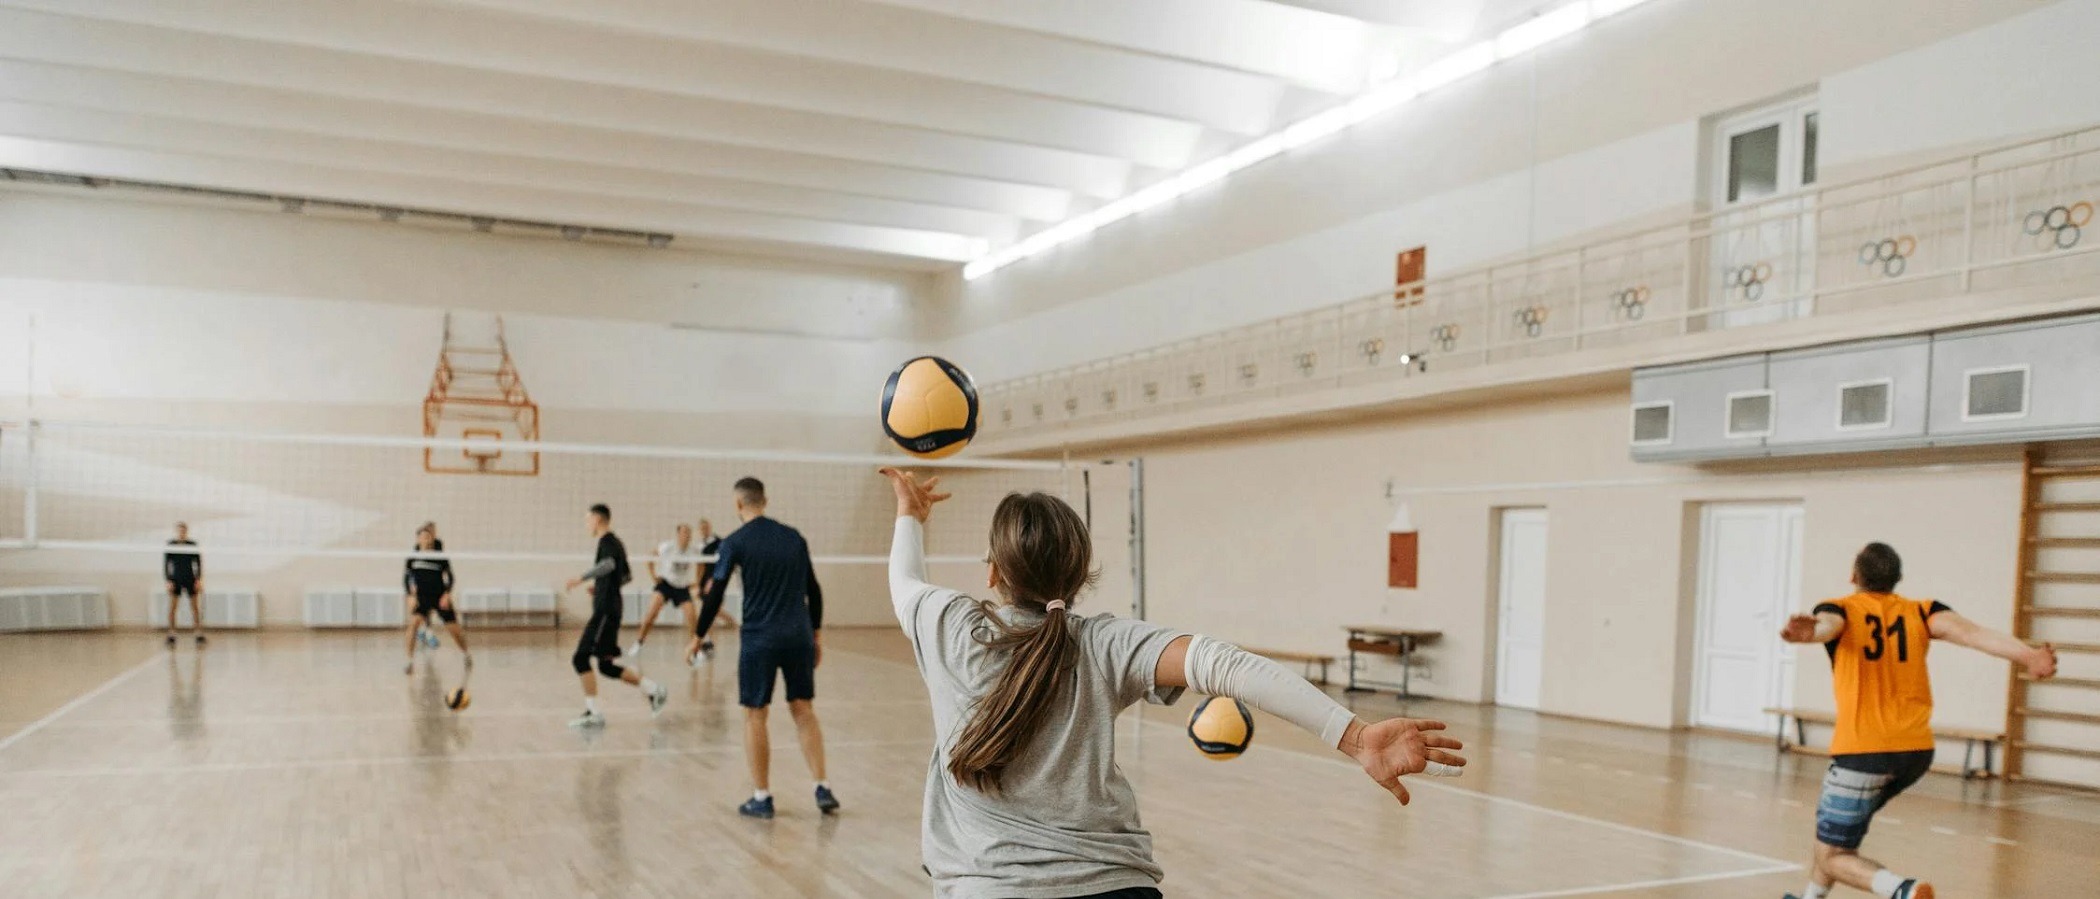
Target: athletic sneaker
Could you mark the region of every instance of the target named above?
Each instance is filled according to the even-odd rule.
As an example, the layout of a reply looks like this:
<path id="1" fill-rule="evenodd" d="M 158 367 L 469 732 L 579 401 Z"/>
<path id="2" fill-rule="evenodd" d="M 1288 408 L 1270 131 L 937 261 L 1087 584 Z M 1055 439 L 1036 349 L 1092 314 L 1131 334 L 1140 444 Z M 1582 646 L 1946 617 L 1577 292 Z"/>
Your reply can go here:
<path id="1" fill-rule="evenodd" d="M 474 666 L 474 657 L 467 653 L 464 658 L 464 668 L 471 670 Z"/>
<path id="2" fill-rule="evenodd" d="M 643 645 L 641 642 L 637 642 L 627 649 L 625 654 L 625 658 L 637 661 L 642 653 Z"/>
<path id="3" fill-rule="evenodd" d="M 569 727 L 578 729 L 599 728 L 605 726 L 605 720 L 601 713 L 587 709 L 583 714 L 568 722 Z"/>
<path id="4" fill-rule="evenodd" d="M 412 659 L 404 666 L 404 674 L 413 676 L 414 671 L 414 663 Z"/>
<path id="5" fill-rule="evenodd" d="M 168 634 L 165 639 L 165 645 L 171 648 L 175 646 L 177 642 L 177 637 L 173 634 Z"/>
<path id="6" fill-rule="evenodd" d="M 712 660 L 715 655 L 715 644 L 711 641 L 704 641 L 701 646 L 701 652 L 707 659 Z"/>
<path id="7" fill-rule="evenodd" d="M 206 635 L 200 634 L 195 635 L 194 640 L 195 644 L 199 646 L 205 645 L 207 641 Z"/>
<path id="8" fill-rule="evenodd" d="M 419 628 L 418 635 L 419 641 L 427 648 L 433 650 L 439 649 L 441 644 L 437 636 L 429 628 Z"/>
<path id="9" fill-rule="evenodd" d="M 654 690 L 647 694 L 652 716 L 660 715 L 668 699 L 668 689 L 661 684 L 657 684 Z"/>
<path id="10" fill-rule="evenodd" d="M 739 806 L 737 810 L 740 815 L 747 817 L 766 820 L 772 820 L 775 816 L 774 800 L 770 797 L 762 800 L 754 797 L 749 799 Z"/>
<path id="11" fill-rule="evenodd" d="M 1913 878 L 1903 882 L 1895 892 L 1894 899 L 1935 899 L 1935 891 L 1931 884 L 1923 882 Z"/>
<path id="12" fill-rule="evenodd" d="M 840 807 L 840 803 L 833 793 L 828 787 L 818 786 L 815 790 L 815 800 L 820 812 L 827 815 L 836 813 Z"/>

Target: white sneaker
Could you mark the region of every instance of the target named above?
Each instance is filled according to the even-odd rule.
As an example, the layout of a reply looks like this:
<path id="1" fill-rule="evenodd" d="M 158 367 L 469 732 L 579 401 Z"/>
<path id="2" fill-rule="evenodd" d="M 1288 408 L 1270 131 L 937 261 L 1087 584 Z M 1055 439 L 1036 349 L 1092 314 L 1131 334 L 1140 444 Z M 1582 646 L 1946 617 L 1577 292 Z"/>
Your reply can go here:
<path id="1" fill-rule="evenodd" d="M 578 729 L 599 728 L 605 726 L 605 720 L 601 713 L 587 709 L 583 714 L 568 722 L 569 727 Z"/>
<path id="2" fill-rule="evenodd" d="M 652 716 L 659 716 L 668 699 L 668 689 L 661 684 L 657 684 L 654 690 L 647 694 Z"/>
<path id="3" fill-rule="evenodd" d="M 641 642 L 637 642 L 627 649 L 624 657 L 627 665 L 630 666 L 638 663 L 644 646 Z"/>

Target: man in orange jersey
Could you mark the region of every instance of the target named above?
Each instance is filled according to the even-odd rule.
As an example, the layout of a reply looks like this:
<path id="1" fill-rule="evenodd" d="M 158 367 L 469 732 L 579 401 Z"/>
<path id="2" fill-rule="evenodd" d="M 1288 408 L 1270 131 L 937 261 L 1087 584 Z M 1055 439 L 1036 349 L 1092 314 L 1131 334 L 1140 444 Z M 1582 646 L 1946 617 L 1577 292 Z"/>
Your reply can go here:
<path id="1" fill-rule="evenodd" d="M 1822 643 L 1831 658 L 1838 719 L 1817 816 L 1817 845 L 1810 885 L 1799 899 L 1823 899 L 1837 882 L 1890 899 L 1934 899 L 1930 883 L 1898 875 L 1857 854 L 1874 813 L 1928 772 L 1936 745 L 1931 731 L 1932 695 L 1926 657 L 1931 640 L 1942 640 L 2018 663 L 2037 680 L 2056 674 L 2056 652 L 2047 645 L 2036 647 L 1973 623 L 1940 602 L 1908 599 L 1893 592 L 1902 575 L 1900 556 L 1885 543 L 1869 543 L 1855 558 L 1852 582 L 1859 591 L 1850 596 L 1817 604 L 1812 615 L 1794 615 L 1780 634 L 1789 643 Z"/>

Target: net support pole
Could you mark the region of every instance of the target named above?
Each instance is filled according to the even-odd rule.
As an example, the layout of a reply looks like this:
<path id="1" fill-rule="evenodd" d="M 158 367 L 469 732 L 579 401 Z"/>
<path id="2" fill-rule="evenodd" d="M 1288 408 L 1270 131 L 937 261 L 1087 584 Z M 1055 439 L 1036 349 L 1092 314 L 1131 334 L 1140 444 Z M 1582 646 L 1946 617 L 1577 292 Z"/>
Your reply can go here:
<path id="1" fill-rule="evenodd" d="M 1128 463 L 1130 467 L 1130 573 L 1132 584 L 1132 617 L 1141 620 L 1146 618 L 1143 469 L 1143 458 L 1134 458 Z"/>
<path id="2" fill-rule="evenodd" d="M 26 472 L 23 499 L 23 545 L 32 549 L 38 542 L 39 470 L 39 459 L 37 449 L 37 437 L 40 426 L 37 420 L 32 418 L 26 423 L 25 436 Z"/>

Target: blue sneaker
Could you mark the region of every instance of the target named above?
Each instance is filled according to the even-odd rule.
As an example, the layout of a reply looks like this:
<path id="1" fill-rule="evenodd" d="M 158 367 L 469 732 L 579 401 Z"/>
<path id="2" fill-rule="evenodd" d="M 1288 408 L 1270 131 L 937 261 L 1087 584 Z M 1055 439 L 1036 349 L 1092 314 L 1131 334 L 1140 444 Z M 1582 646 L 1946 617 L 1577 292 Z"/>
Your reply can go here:
<path id="1" fill-rule="evenodd" d="M 820 812 L 827 815 L 835 813 L 840 807 L 840 803 L 829 788 L 819 785 L 815 790 L 815 800 Z"/>
<path id="2" fill-rule="evenodd" d="M 738 813 L 743 816 L 757 819 L 770 820 L 774 818 L 775 814 L 774 802 L 771 797 L 761 800 L 754 797 L 748 800 L 738 807 Z"/>
<path id="3" fill-rule="evenodd" d="M 435 650 L 440 647 L 440 642 L 438 638 L 432 631 L 427 628 L 420 628 L 418 633 L 420 642 L 426 647 L 430 649 Z"/>

